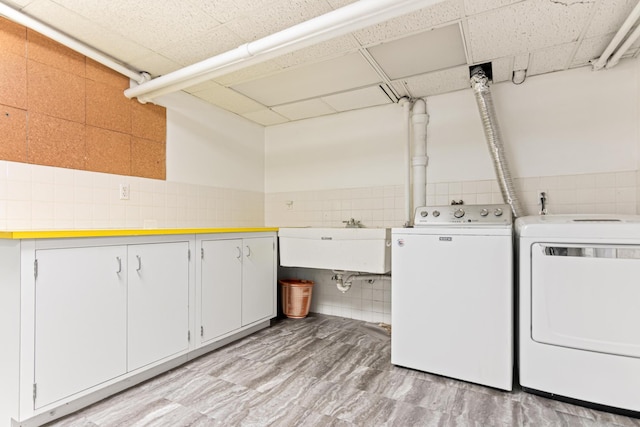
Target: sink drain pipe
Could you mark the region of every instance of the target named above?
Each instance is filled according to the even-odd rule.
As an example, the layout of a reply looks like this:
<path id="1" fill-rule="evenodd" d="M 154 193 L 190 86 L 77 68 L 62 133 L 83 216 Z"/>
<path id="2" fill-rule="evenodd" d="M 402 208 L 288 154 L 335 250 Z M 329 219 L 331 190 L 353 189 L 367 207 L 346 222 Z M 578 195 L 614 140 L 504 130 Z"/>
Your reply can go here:
<path id="1" fill-rule="evenodd" d="M 475 67 L 471 73 L 470 83 L 473 89 L 480 114 L 483 127 L 489 150 L 492 157 L 494 168 L 498 182 L 504 201 L 509 204 L 515 218 L 525 215 L 517 198 L 505 155 L 491 94 L 488 82 L 488 78 L 481 67 Z"/>
<path id="2" fill-rule="evenodd" d="M 379 279 L 391 278 L 391 273 L 382 274 L 366 273 L 354 273 L 347 276 L 343 277 L 346 272 L 342 271 L 334 270 L 335 274 L 332 279 L 336 281 L 336 285 L 337 289 L 343 293 L 345 293 L 350 290 L 353 280 L 366 280 L 370 283 L 372 283 Z"/>

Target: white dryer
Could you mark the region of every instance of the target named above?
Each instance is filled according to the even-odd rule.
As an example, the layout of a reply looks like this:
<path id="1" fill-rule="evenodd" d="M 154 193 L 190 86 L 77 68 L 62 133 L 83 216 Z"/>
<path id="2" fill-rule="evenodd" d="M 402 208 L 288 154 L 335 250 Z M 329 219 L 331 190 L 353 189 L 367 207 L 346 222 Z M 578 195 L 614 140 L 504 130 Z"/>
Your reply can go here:
<path id="1" fill-rule="evenodd" d="M 519 381 L 525 391 L 541 394 L 637 416 L 640 410 L 640 216 L 609 216 L 597 215 L 579 216 L 552 215 L 520 218 L 516 221 L 519 256 Z"/>

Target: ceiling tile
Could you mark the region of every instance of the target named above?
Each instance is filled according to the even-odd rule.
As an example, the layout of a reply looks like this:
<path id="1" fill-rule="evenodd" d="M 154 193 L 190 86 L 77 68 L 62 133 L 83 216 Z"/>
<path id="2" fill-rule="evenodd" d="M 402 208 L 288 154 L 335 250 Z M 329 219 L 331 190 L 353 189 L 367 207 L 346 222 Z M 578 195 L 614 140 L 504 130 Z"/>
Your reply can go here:
<path id="1" fill-rule="evenodd" d="M 599 58 L 614 35 L 614 33 L 604 35 L 591 38 L 587 38 L 583 39 L 573 59 L 571 66 L 574 67 L 588 64 L 590 60 Z"/>
<path id="2" fill-rule="evenodd" d="M 523 0 L 464 0 L 464 4 L 465 14 L 469 16 L 484 12 L 509 5 L 515 3 L 522 1 Z"/>
<path id="3" fill-rule="evenodd" d="M 356 2 L 358 0 L 327 0 L 331 7 L 335 9 L 337 9 L 345 6 L 352 3 Z"/>
<path id="4" fill-rule="evenodd" d="M 269 126 L 284 123 L 289 121 L 288 119 L 273 111 L 268 109 L 261 110 L 242 114 L 242 116 L 252 121 L 265 126 Z"/>
<path id="5" fill-rule="evenodd" d="M 517 69 L 513 66 L 514 60 L 512 57 L 506 57 L 491 61 L 492 67 L 492 79 L 493 83 L 497 83 L 505 81 L 511 81 L 514 69 Z"/>
<path id="6" fill-rule="evenodd" d="M 186 41 L 184 40 L 174 43 L 163 48 L 162 51 L 165 56 L 185 66 L 193 64 L 235 48 L 243 44 L 243 41 L 233 32 L 223 26 L 218 26 L 210 31 L 200 34 Z"/>
<path id="7" fill-rule="evenodd" d="M 367 46 L 394 39 L 445 24 L 460 19 L 463 14 L 462 6 L 459 0 L 448 0 L 400 17 L 375 25 L 366 28 L 353 33 L 356 38 L 363 46 Z"/>
<path id="8" fill-rule="evenodd" d="M 19 9 L 28 5 L 35 2 L 35 0 L 5 0 L 7 1 L 3 1 L 3 2 L 12 7 Z"/>
<path id="9" fill-rule="evenodd" d="M 272 110 L 291 120 L 297 120 L 321 116 L 335 113 L 336 111 L 319 99 L 312 99 L 304 101 L 273 107 Z"/>
<path id="10" fill-rule="evenodd" d="M 63 32 L 125 63 L 132 59 L 150 55 L 151 51 L 132 41 L 110 31 L 82 16 L 51 1 L 35 1 L 25 8 L 24 12 L 35 18 L 45 22 L 52 22 L 51 26 L 59 29 Z M 63 28 L 55 23 L 63 23 Z"/>
<path id="11" fill-rule="evenodd" d="M 320 98 L 326 103 L 334 109 L 338 111 L 345 111 L 352 110 L 374 106 L 392 103 L 391 99 L 382 90 L 379 86 L 374 86 L 366 88 L 359 89 L 329 96 Z"/>
<path id="12" fill-rule="evenodd" d="M 532 0 L 521 2 L 486 13 L 468 18 L 469 33 L 467 36 L 475 62 L 488 61 L 492 59 L 527 52 L 536 51 L 551 46 L 571 42 L 578 39 L 584 26 L 588 21 L 593 3 L 583 2 L 573 2 L 569 0 L 565 3 L 542 0 Z"/>
<path id="13" fill-rule="evenodd" d="M 306 63 L 317 62 L 325 58 L 338 56 L 358 49 L 359 45 L 351 35 L 346 35 L 341 37 L 336 38 L 284 55 L 274 59 L 274 62 L 283 68 L 287 68 L 301 65 Z"/>
<path id="14" fill-rule="evenodd" d="M 284 71 L 264 78 L 233 85 L 234 89 L 268 106 L 272 106 L 340 92 L 351 89 L 368 86 L 380 82 L 380 78 L 359 53 L 355 53 L 314 64 Z"/>
<path id="15" fill-rule="evenodd" d="M 95 22 L 99 22 L 102 26 L 137 42 L 153 50 L 157 50 L 178 40 L 186 40 L 208 31 L 221 24 L 207 14 L 199 7 L 181 0 L 162 0 L 162 7 L 158 7 L 158 2 L 154 0 L 111 0 L 106 4 L 99 0 L 55 0 L 55 2 Z"/>
<path id="16" fill-rule="evenodd" d="M 569 43 L 542 50 L 532 53 L 530 63 L 527 72 L 528 76 L 552 72 L 566 69 L 570 63 L 571 57 L 576 47 L 577 43 Z"/>
<path id="17" fill-rule="evenodd" d="M 197 97 L 207 101 L 222 108 L 233 112 L 239 114 L 262 110 L 265 106 L 247 97 L 232 90 L 212 82 L 207 82 L 196 87 L 185 90 Z"/>
<path id="18" fill-rule="evenodd" d="M 454 24 L 381 44 L 368 48 L 369 52 L 388 77 L 392 80 L 425 73 L 441 69 L 450 68 L 468 63 L 467 62 L 459 24 Z"/>
<path id="19" fill-rule="evenodd" d="M 528 68 L 530 60 L 530 54 L 528 53 L 525 53 L 517 55 L 514 57 L 513 66 L 513 70 L 525 70 Z"/>
<path id="20" fill-rule="evenodd" d="M 253 12 L 250 16 L 227 23 L 228 28 L 234 32 L 244 40 L 248 42 L 267 36 L 297 24 L 326 13 L 332 10 L 326 1 L 308 0 L 279 0 L 267 7 Z"/>
<path id="21" fill-rule="evenodd" d="M 467 66 L 462 66 L 446 70 L 439 71 L 409 78 L 403 80 L 410 91 L 412 97 L 423 97 L 468 88 L 470 87 L 469 70 Z M 397 82 L 392 82 L 394 87 L 398 90 Z"/>
<path id="22" fill-rule="evenodd" d="M 591 38 L 613 32 L 616 32 L 620 27 L 638 2 L 637 0 L 607 0 L 598 2 L 597 8 L 585 36 L 587 38 Z"/>
<path id="23" fill-rule="evenodd" d="M 218 21 L 223 23 L 246 16 L 253 11 L 258 11 L 267 8 L 274 0 L 217 0 L 213 1 L 191 0 L 186 0 L 191 3 L 200 6 L 206 13 L 214 18 Z"/>
<path id="24" fill-rule="evenodd" d="M 129 62 L 132 66 L 139 70 L 149 72 L 154 77 L 170 73 L 179 69 L 181 65 L 156 53 L 152 53 L 147 56 L 133 59 Z"/>
<path id="25" fill-rule="evenodd" d="M 273 60 L 260 63 L 216 78 L 215 81 L 221 85 L 228 86 L 242 82 L 251 80 L 280 71 L 282 68 Z"/>

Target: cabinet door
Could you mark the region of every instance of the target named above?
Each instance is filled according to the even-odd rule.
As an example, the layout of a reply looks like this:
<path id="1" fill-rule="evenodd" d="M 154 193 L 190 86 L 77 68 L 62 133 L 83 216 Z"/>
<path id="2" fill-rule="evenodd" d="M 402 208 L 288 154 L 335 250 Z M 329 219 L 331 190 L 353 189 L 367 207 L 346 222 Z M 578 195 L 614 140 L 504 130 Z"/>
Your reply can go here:
<path id="1" fill-rule="evenodd" d="M 37 268 L 35 299 L 35 380 L 37 387 L 37 395 L 34 406 L 38 408 L 118 376 L 126 372 L 126 302 L 127 292 L 126 247 L 100 247 L 36 250 Z"/>
<path id="2" fill-rule="evenodd" d="M 133 245 L 128 246 L 129 273 L 128 298 L 128 369 L 130 371 L 188 349 L 188 279 L 189 273 L 188 242 Z"/>
<path id="3" fill-rule="evenodd" d="M 242 326 L 258 321 L 275 316 L 275 279 L 274 274 L 275 264 L 274 260 L 275 246 L 275 239 L 271 237 L 243 239 L 243 270 L 242 275 L 243 279 L 242 296 Z"/>
<path id="4" fill-rule="evenodd" d="M 230 240 L 224 240 L 202 241 L 201 283 L 201 320 L 202 324 L 201 335 L 204 342 L 232 331 L 241 327 L 242 265 L 242 239 L 234 239 Z"/>

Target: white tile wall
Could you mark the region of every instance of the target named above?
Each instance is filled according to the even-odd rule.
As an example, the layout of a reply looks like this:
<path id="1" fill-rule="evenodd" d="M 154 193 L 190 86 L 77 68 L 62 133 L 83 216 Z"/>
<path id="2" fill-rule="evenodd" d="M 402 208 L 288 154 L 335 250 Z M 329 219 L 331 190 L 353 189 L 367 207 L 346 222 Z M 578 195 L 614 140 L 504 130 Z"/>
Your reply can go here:
<path id="1" fill-rule="evenodd" d="M 366 281 L 357 280 L 353 282 L 351 289 L 344 294 L 336 288 L 335 281 L 331 280 L 333 272 L 326 270 L 295 268 L 285 268 L 281 267 L 278 274 L 279 280 L 295 278 L 301 278 L 307 280 L 313 280 L 314 284 L 310 311 L 378 323 L 391 323 L 391 281 L 387 278 L 376 280 L 371 284 Z"/>
<path id="2" fill-rule="evenodd" d="M 387 186 L 318 191 L 275 193 L 265 195 L 265 225 L 270 226 L 310 226 L 341 227 L 343 221 L 353 217 L 369 227 L 401 227 L 404 222 L 404 190 L 402 186 Z M 540 209 L 537 198 L 538 191 L 546 191 L 548 214 L 586 213 L 633 214 L 640 212 L 640 172 L 624 172 L 544 177 L 518 178 L 513 180 L 518 196 L 527 215 L 537 215 Z M 356 282 L 348 292 L 344 294 L 337 290 L 330 271 L 309 269 L 281 269 L 279 277 L 308 279 L 316 281 L 311 311 L 369 321 L 390 323 L 390 281 L 384 281 L 382 289 L 377 289 L 364 282 Z M 428 183 L 426 203 L 430 205 L 447 205 L 453 200 L 463 200 L 465 204 L 504 203 L 497 181 L 492 180 Z"/>
<path id="3" fill-rule="evenodd" d="M 0 230 L 83 229 L 138 228 L 261 227 L 264 223 L 264 194 L 256 192 L 170 182 L 150 179 L 0 161 Z M 119 186 L 122 182 L 130 185 L 130 201 L 119 200 Z"/>
<path id="4" fill-rule="evenodd" d="M 303 192 L 288 192 L 265 194 L 265 223 L 269 226 L 309 226 L 340 227 L 345 225 L 341 222 L 353 218 L 361 221 L 366 227 L 387 227 L 402 226 L 404 222 L 404 190 L 402 186 L 371 187 Z"/>

